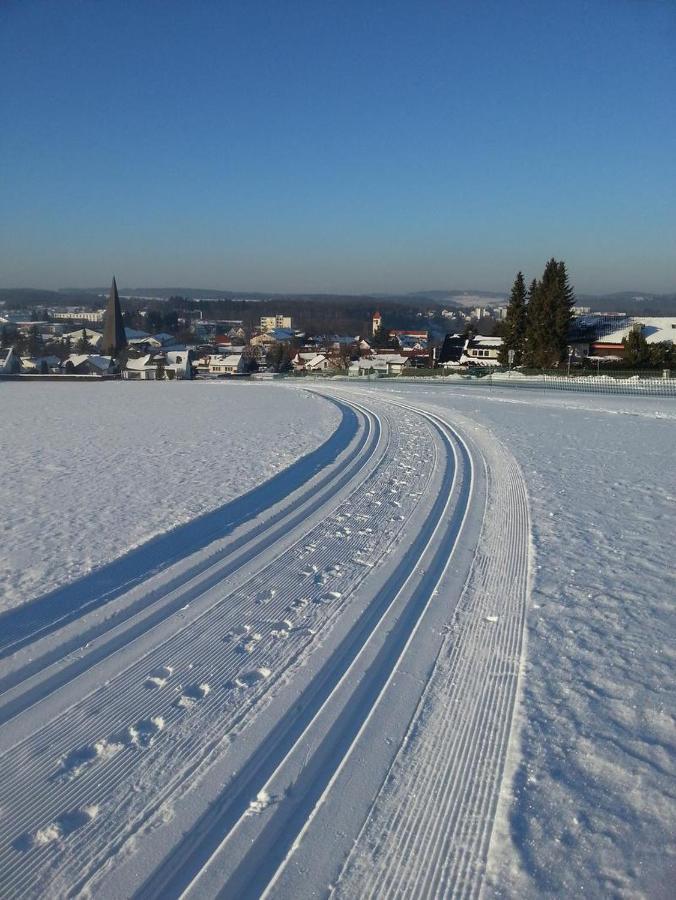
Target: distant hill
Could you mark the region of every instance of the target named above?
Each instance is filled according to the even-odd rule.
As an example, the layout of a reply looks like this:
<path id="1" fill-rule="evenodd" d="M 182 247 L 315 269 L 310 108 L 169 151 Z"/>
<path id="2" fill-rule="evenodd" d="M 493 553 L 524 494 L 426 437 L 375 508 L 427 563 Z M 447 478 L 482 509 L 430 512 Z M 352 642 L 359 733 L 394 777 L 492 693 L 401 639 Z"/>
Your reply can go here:
<path id="1" fill-rule="evenodd" d="M 474 289 L 424 290 L 400 294 L 394 293 L 355 294 L 333 293 L 285 293 L 200 289 L 188 287 L 120 287 L 120 296 L 143 300 L 165 300 L 175 295 L 202 302 L 235 301 L 262 303 L 278 303 L 349 304 L 352 308 L 362 304 L 365 311 L 387 304 L 418 309 L 437 307 L 461 308 L 502 305 L 507 301 L 507 293 Z M 110 289 L 106 286 L 83 289 L 73 288 L 50 290 L 23 288 L 0 289 L 0 303 L 8 307 L 29 308 L 38 306 L 71 306 L 102 307 Z M 659 294 L 639 291 L 625 291 L 600 295 L 578 294 L 576 298 L 579 305 L 606 312 L 616 311 L 636 315 L 676 315 L 676 293 Z"/>
<path id="2" fill-rule="evenodd" d="M 658 294 L 636 291 L 638 292 L 620 292 L 603 295 L 576 295 L 578 305 L 591 307 L 593 311 L 612 312 L 624 312 L 633 316 L 676 316 L 676 293 L 666 294 Z"/>

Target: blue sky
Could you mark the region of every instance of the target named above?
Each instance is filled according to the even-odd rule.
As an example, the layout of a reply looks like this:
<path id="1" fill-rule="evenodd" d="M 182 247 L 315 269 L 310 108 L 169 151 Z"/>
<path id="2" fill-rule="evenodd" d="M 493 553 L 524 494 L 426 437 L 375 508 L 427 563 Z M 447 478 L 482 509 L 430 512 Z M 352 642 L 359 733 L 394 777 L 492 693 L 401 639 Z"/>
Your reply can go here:
<path id="1" fill-rule="evenodd" d="M 261 291 L 381 291 L 444 288 L 507 289 L 518 268 L 536 276 L 550 255 L 565 259 L 578 292 L 621 290 L 676 291 L 676 0 L 469 0 L 378 2 L 343 0 L 181 0 L 58 0 L 5 0 L 0 6 L 0 52 L 3 63 L 0 156 L 0 286 L 84 286 L 106 284 L 114 270 L 123 286 L 189 286 Z"/>

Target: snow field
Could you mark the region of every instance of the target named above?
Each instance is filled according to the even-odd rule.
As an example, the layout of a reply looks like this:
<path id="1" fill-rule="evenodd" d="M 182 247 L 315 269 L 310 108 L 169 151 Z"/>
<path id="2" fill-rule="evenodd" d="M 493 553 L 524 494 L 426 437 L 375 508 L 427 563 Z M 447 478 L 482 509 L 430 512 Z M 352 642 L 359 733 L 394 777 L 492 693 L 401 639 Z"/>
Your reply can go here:
<path id="1" fill-rule="evenodd" d="M 218 507 L 263 482 L 324 442 L 336 427 L 341 415 L 333 405 L 296 391 L 272 392 L 269 385 L 177 382 L 142 384 L 115 382 L 99 384 L 21 384 L 10 382 L 0 385 L 3 421 L 0 431 L 0 493 L 3 508 L 12 514 L 3 517 L 0 565 L 0 610 L 15 606 L 84 575 L 155 536 Z"/>

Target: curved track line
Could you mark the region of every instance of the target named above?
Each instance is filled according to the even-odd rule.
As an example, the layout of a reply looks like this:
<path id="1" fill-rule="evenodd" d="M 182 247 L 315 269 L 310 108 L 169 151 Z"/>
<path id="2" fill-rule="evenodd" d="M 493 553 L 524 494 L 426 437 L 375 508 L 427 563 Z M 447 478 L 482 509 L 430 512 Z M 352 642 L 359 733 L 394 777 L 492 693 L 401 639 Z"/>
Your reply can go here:
<path id="1" fill-rule="evenodd" d="M 70 782 L 65 782 L 61 785 L 57 786 L 53 800 L 52 807 L 55 811 L 59 804 L 63 802 L 55 795 L 60 793 L 64 794 L 63 801 L 65 803 L 65 787 L 70 784 L 77 790 L 71 790 L 67 793 L 71 801 L 80 803 L 81 802 L 91 801 L 91 796 L 92 786 L 96 787 L 97 792 L 101 795 L 104 801 L 109 787 L 110 779 L 123 775 L 126 769 L 125 765 L 125 761 L 131 759 L 124 753 L 120 753 L 112 759 L 105 769 L 98 773 L 94 773 L 96 777 L 95 781 L 85 775 L 83 775 L 80 781 L 74 783 Z M 18 881 L 10 881 L 4 882 L 12 893 L 15 889 L 17 893 L 22 890 L 21 885 L 26 889 L 31 880 L 31 870 L 35 871 L 35 865 L 39 865 L 40 858 L 45 861 L 53 855 L 51 847 L 47 846 L 43 851 L 36 850 L 32 852 L 32 858 L 33 866 L 29 867 L 22 866 L 15 870 L 18 877 Z M 45 734 L 44 744 L 49 747 L 51 752 L 53 748 L 51 741 L 58 736 L 63 740 L 64 736 L 68 739 L 75 740 L 75 735 L 72 730 L 64 734 L 62 728 L 60 728 L 60 723 L 55 723 L 54 728 L 48 728 L 53 734 L 52 740 Z M 126 692 L 121 692 L 116 702 L 112 704 L 111 711 L 106 708 L 105 713 L 118 711 L 124 708 L 125 704 L 129 704 L 131 697 Z M 39 819 L 41 815 L 44 821 L 49 816 L 55 815 L 45 808 L 44 814 L 37 814 L 37 812 L 28 810 L 25 812 L 34 820 Z M 82 721 L 82 729 L 84 734 L 89 728 L 91 734 L 91 724 L 89 721 L 89 717 L 85 717 Z M 200 735 L 191 735 L 189 731 L 186 736 L 186 739 L 193 744 L 200 742 Z M 181 714 L 175 712 L 171 712 L 167 714 L 171 716 L 170 723 L 176 724 Z M 31 767 L 26 770 L 25 777 L 32 779 L 35 774 L 35 770 Z M 17 783 L 18 792 L 16 795 L 17 799 L 22 794 L 22 790 Z M 275 608 L 274 613 L 278 616 L 282 614 L 281 610 Z M 86 847 L 83 847 L 83 864 L 85 863 Z M 122 673 L 127 677 L 131 669 Z M 216 606 L 222 605 L 222 601 L 219 600 Z M 91 827 L 96 828 L 98 824 L 94 823 Z M 285 553 L 293 555 L 288 549 Z M 30 754 L 26 758 L 27 762 L 30 758 Z M 382 478 L 386 475 L 385 469 Z M 140 669 L 140 664 L 135 668 Z M 113 716 L 109 716 L 112 722 Z M 92 857 L 92 863 L 94 863 L 94 857 Z M 249 608 L 252 606 L 249 601 Z M 275 605 L 271 603 L 271 608 Z M 183 631 L 188 631 L 186 627 Z M 57 752 L 59 748 L 54 748 Z M 105 773 L 107 777 L 102 777 Z M 229 621 L 232 622 L 232 616 Z M 146 696 L 149 696 L 146 691 Z M 59 729 L 57 732 L 55 728 Z M 80 784 L 82 788 L 80 791 Z"/>
<path id="2" fill-rule="evenodd" d="M 0 724 L 6 722 L 115 652 L 171 617 L 187 603 L 194 602 L 206 591 L 253 562 L 257 554 L 268 551 L 269 547 L 331 500 L 344 485 L 361 470 L 377 450 L 381 431 L 381 421 L 355 404 L 356 409 L 364 414 L 367 428 L 352 452 L 333 469 L 310 487 L 306 486 L 299 496 L 294 495 L 279 512 L 228 544 L 224 550 L 210 555 L 206 562 L 198 562 L 165 586 L 153 590 L 109 618 L 93 624 L 74 639 L 31 657 L 29 664 L 0 679 Z M 63 661 L 68 652 L 99 641 L 85 656 L 64 665 Z M 54 660 L 58 666 L 55 671 L 49 668 Z"/>

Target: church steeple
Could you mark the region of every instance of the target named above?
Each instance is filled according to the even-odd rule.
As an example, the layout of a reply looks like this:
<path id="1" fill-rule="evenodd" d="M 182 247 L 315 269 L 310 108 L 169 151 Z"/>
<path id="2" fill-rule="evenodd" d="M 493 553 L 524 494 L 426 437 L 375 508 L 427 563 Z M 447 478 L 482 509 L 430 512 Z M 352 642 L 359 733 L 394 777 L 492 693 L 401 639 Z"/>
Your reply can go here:
<path id="1" fill-rule="evenodd" d="M 127 341 L 123 323 L 122 315 L 115 276 L 113 278 L 105 314 L 103 336 L 101 345 L 103 354 L 116 358 L 127 345 Z"/>

